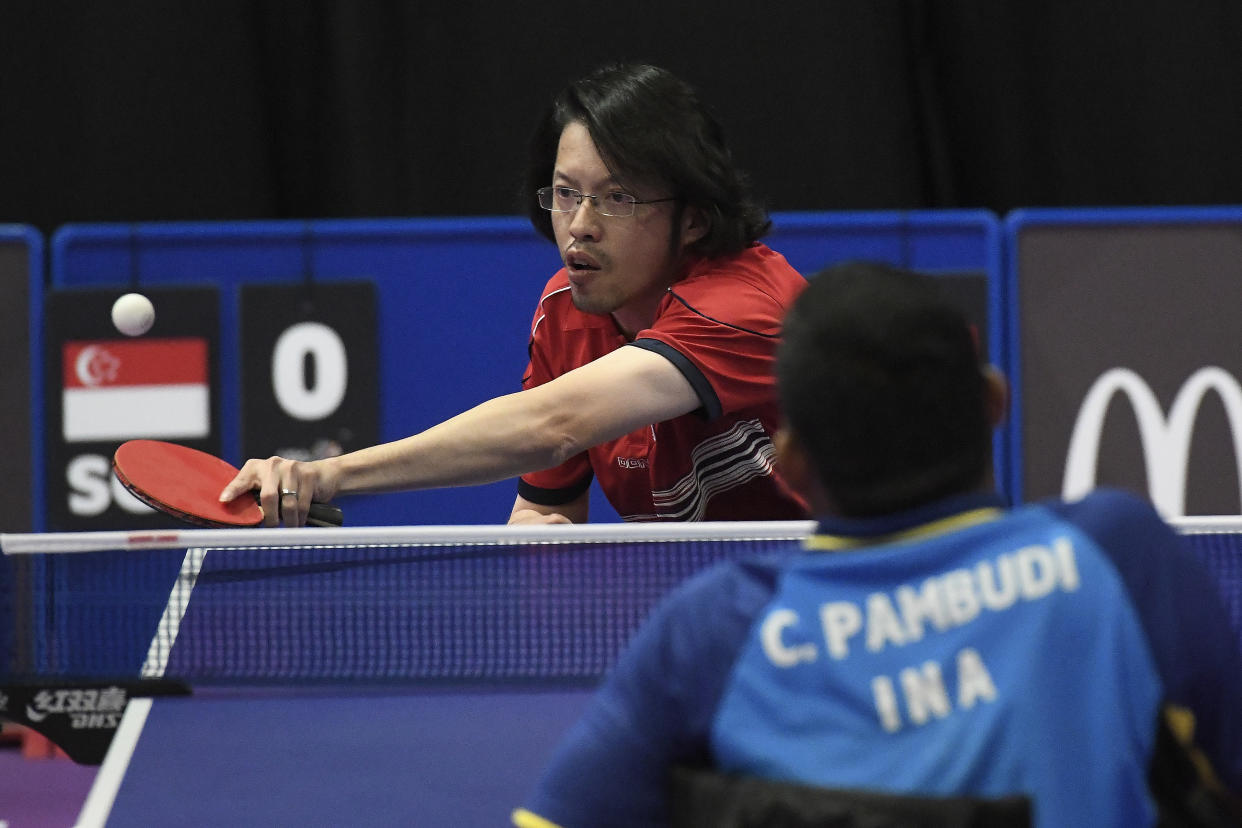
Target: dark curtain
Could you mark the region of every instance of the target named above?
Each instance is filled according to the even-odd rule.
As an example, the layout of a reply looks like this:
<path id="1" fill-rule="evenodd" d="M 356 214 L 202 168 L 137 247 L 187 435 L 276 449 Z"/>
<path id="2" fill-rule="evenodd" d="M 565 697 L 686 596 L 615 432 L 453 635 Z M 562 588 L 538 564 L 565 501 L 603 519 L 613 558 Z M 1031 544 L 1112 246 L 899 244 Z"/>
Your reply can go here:
<path id="1" fill-rule="evenodd" d="M 605 61 L 642 60 L 662 64 L 695 82 L 726 125 L 740 161 L 774 211 L 984 207 L 1002 213 L 1019 206 L 1242 203 L 1242 6 L 1228 0 L 1130 4 L 1115 1 L 991 3 L 962 0 L 825 0 L 755 5 L 630 1 L 529 3 L 260 0 L 66 2 L 6 2 L 0 23 L 0 221 L 27 222 L 49 233 L 63 222 L 362 216 L 491 215 L 517 213 L 526 136 L 547 100 L 564 82 Z"/>

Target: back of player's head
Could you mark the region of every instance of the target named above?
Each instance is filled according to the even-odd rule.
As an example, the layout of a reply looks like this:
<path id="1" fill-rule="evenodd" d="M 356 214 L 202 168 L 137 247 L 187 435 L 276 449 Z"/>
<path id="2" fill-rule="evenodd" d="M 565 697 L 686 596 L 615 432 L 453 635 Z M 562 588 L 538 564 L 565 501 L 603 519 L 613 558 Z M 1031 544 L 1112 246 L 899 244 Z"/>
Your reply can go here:
<path id="1" fill-rule="evenodd" d="M 935 499 L 975 489 L 985 481 L 991 458 L 991 426 L 988 414 L 986 382 L 974 332 L 965 316 L 943 297 L 935 278 L 880 264 L 852 263 L 831 267 L 815 275 L 785 318 L 777 368 L 780 397 L 786 424 L 801 445 L 835 509 L 845 516 L 869 516 L 909 508 Z"/>
<path id="2" fill-rule="evenodd" d="M 618 64 L 604 67 L 566 87 L 555 99 L 542 118 L 531 143 L 526 183 L 530 218 L 536 230 L 549 239 L 554 239 L 550 215 L 535 203 L 534 191 L 552 183 L 558 141 L 565 126 L 576 121 L 585 125 L 599 153 L 620 183 L 630 180 L 657 182 L 669 188 L 668 195 L 680 198 L 680 206 L 690 205 L 702 210 L 710 226 L 708 232 L 692 246 L 693 252 L 710 257 L 741 251 L 763 235 L 770 225 L 765 209 L 751 196 L 746 175 L 736 167 L 721 127 L 692 86 L 666 70 L 645 64 Z"/>

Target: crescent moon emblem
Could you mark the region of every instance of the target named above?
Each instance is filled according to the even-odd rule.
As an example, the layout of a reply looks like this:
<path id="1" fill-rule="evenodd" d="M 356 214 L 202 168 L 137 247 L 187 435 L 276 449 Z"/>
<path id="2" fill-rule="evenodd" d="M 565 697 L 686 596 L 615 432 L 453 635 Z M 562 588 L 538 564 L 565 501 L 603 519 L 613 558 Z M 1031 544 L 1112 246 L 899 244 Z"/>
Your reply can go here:
<path id="1" fill-rule="evenodd" d="M 98 346 L 90 345 L 83 349 L 80 353 L 75 362 L 75 371 L 78 378 L 84 385 L 93 386 L 99 384 L 99 378 L 91 373 L 91 363 L 99 350 Z"/>

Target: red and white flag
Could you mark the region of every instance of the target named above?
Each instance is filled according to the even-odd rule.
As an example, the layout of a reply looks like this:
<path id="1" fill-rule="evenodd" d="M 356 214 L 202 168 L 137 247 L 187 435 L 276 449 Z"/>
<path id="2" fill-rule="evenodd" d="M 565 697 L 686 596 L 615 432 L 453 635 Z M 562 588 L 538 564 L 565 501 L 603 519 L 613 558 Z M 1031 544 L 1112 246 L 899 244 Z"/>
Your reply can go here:
<path id="1" fill-rule="evenodd" d="M 65 441 L 90 441 L 141 438 L 166 439 L 208 437 L 210 429 L 210 408 L 207 341 L 202 338 L 185 337 L 127 340 L 68 341 L 63 346 L 63 433 Z"/>

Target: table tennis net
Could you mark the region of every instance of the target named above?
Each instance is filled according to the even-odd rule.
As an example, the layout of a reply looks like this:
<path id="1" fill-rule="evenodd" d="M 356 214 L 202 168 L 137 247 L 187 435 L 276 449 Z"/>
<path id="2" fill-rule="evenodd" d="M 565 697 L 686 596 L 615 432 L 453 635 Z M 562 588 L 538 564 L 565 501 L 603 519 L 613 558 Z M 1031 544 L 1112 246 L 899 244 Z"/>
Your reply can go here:
<path id="1" fill-rule="evenodd" d="M 679 583 L 716 562 L 793 551 L 811 526 L 805 523 L 715 525 L 578 527 L 559 536 L 498 530 L 484 540 L 465 527 L 456 541 L 450 529 L 374 528 L 362 543 L 348 530 L 243 530 L 205 535 L 229 538 L 229 545 L 183 549 L 5 556 L 0 611 L 12 622 L 0 668 L 9 676 L 167 676 L 201 685 L 365 681 L 381 682 L 598 681 L 653 606 Z M 1188 522 L 1182 528 L 1189 551 L 1211 568 L 1236 629 L 1242 630 L 1242 522 Z M 269 545 L 295 531 L 297 546 Z"/>
<path id="2" fill-rule="evenodd" d="M 409 527 L 371 533 L 365 543 L 339 541 L 349 530 L 299 530 L 299 543 L 323 537 L 324 543 L 286 547 L 267 546 L 277 530 L 238 531 L 242 538 L 231 546 L 22 556 L 24 575 L 39 596 L 22 608 L 30 640 L 16 642 L 14 665 L 41 676 L 161 675 L 203 684 L 363 681 L 483 681 L 598 680 L 654 604 L 680 582 L 712 563 L 796 548 L 808 524 L 766 524 L 758 535 L 737 535 L 734 529 L 651 530 L 620 525 L 593 535 L 588 532 L 561 533 L 572 540 L 551 542 L 516 532 L 510 540 L 453 541 Z"/>

